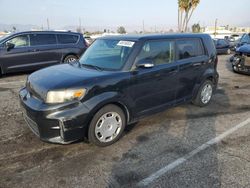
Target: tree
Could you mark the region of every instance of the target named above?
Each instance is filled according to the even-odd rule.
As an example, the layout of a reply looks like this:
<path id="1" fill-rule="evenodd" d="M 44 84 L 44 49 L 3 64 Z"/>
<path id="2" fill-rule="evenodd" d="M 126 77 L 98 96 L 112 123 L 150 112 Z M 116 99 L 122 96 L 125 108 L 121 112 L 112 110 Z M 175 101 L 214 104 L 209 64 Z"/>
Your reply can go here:
<path id="1" fill-rule="evenodd" d="M 195 33 L 200 33 L 201 29 L 200 25 L 199 24 L 198 22 L 197 24 L 193 24 L 192 27 L 192 32 Z"/>
<path id="2" fill-rule="evenodd" d="M 118 27 L 117 32 L 121 34 L 125 34 L 126 32 L 125 28 L 123 26 L 119 26 L 121 27 Z"/>
<path id="3" fill-rule="evenodd" d="M 191 18 L 194 11 L 200 2 L 200 0 L 178 0 L 178 28 L 179 32 L 186 32 L 187 30 L 188 24 Z"/>

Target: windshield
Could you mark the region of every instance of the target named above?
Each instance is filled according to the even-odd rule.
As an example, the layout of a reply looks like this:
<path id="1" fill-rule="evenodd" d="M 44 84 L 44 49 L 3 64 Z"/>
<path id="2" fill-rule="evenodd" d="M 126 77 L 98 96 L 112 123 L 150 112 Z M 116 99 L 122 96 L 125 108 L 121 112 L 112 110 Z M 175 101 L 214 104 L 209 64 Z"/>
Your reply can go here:
<path id="1" fill-rule="evenodd" d="M 10 36 L 10 34 L 6 34 L 8 35 L 0 36 L 0 43 L 2 43 L 4 39 L 5 39 Z"/>
<path id="2" fill-rule="evenodd" d="M 97 39 L 88 49 L 83 55 L 80 60 L 79 60 L 82 65 L 89 65 L 97 67 L 101 69 L 108 70 L 120 70 L 126 62 L 132 50 L 134 43 L 135 42 L 129 41 L 124 41 L 108 39 Z"/>

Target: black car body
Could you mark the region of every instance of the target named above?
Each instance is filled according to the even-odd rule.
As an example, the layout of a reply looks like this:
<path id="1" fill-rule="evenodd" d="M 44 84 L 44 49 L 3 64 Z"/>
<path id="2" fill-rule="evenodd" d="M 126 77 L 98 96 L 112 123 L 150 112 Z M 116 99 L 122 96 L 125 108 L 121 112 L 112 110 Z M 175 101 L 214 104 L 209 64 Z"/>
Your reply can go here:
<path id="1" fill-rule="evenodd" d="M 229 41 L 225 39 L 214 39 L 214 41 L 216 48 L 218 54 L 230 54 L 231 52 L 231 47 Z"/>
<path id="2" fill-rule="evenodd" d="M 207 96 L 207 100 L 203 100 L 204 104 L 200 101 L 200 96 L 202 92 L 211 95 L 217 85 L 218 79 L 218 74 L 216 70 L 217 62 L 216 50 L 214 44 L 209 35 L 203 34 L 176 34 L 172 35 L 150 35 L 105 37 L 96 40 L 83 55 L 78 63 L 59 65 L 40 70 L 30 75 L 27 80 L 26 87 L 20 90 L 20 99 L 26 121 L 29 126 L 42 140 L 59 143 L 68 143 L 86 137 L 96 144 L 101 146 L 108 145 L 117 140 L 120 135 L 112 141 L 103 143 L 96 141 L 95 136 L 102 138 L 102 135 L 93 126 L 97 117 L 106 112 L 107 116 L 97 121 L 103 122 L 106 118 L 110 120 L 105 124 L 106 128 L 104 131 L 109 128 L 110 122 L 117 121 L 117 125 L 122 132 L 126 124 L 131 124 L 141 118 L 148 115 L 185 102 L 192 101 L 200 106 L 204 106 L 210 101 L 211 97 Z M 62 92 L 60 96 L 80 96 L 83 91 L 84 93 L 83 97 L 70 100 L 64 100 L 59 97 L 59 92 Z M 53 104 L 54 97 L 60 102 Z M 120 128 L 118 124 L 122 122 L 125 124 Z M 115 111 L 112 113 L 108 114 L 109 111 Z M 112 56 L 109 54 L 117 54 Z"/>
<path id="3" fill-rule="evenodd" d="M 18 72 L 23 71 L 34 70 L 53 65 L 57 64 L 61 62 L 67 62 L 75 60 L 79 58 L 83 53 L 86 50 L 87 46 L 82 34 L 78 33 L 68 32 L 42 31 L 32 31 L 28 32 L 24 32 L 16 33 L 5 38 L 0 40 L 0 74 L 3 74 L 11 72 Z"/>
<path id="4" fill-rule="evenodd" d="M 233 59 L 232 66 L 233 70 L 236 72 L 250 75 L 250 44 L 246 44 L 238 48 L 237 49 Z"/>

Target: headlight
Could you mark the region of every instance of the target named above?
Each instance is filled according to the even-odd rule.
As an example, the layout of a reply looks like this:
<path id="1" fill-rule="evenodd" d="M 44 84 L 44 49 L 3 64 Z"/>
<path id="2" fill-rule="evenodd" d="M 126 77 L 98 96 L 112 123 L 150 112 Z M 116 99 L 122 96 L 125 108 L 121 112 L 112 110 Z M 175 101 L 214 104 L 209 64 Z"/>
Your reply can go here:
<path id="1" fill-rule="evenodd" d="M 83 98 L 86 92 L 86 89 L 74 89 L 70 90 L 54 91 L 50 91 L 47 93 L 46 102 L 47 103 L 61 103 L 74 100 L 79 100 Z"/>

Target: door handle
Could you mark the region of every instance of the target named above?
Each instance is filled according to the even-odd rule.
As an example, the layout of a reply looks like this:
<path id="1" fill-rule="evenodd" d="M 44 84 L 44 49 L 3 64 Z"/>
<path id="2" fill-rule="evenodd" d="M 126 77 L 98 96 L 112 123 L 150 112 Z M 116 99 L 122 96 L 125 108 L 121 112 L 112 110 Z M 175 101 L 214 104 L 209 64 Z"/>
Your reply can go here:
<path id="1" fill-rule="evenodd" d="M 197 67 L 197 66 L 201 66 L 203 64 L 200 62 L 198 63 L 193 63 L 192 66 Z"/>
<path id="2" fill-rule="evenodd" d="M 172 69 L 167 73 L 173 74 L 178 72 L 178 69 Z"/>

